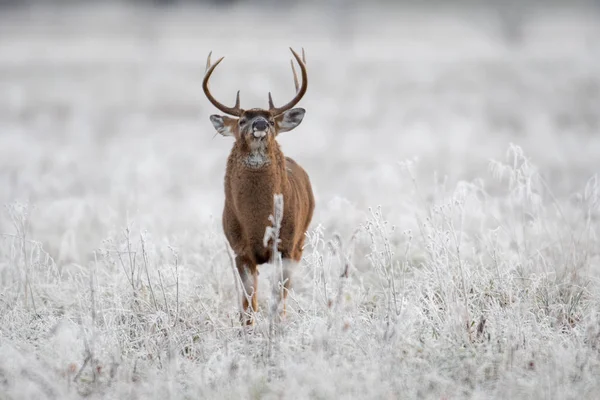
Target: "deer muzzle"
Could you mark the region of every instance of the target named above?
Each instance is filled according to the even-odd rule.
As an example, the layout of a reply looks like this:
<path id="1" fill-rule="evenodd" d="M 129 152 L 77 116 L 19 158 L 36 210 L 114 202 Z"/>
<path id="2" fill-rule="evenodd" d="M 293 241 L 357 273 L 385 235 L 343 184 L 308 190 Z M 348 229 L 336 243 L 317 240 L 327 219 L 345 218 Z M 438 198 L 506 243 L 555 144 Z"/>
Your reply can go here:
<path id="1" fill-rule="evenodd" d="M 269 126 L 268 121 L 262 118 L 258 118 L 253 122 L 252 126 L 253 134 L 255 138 L 262 138 L 266 136 L 267 132 Z"/>

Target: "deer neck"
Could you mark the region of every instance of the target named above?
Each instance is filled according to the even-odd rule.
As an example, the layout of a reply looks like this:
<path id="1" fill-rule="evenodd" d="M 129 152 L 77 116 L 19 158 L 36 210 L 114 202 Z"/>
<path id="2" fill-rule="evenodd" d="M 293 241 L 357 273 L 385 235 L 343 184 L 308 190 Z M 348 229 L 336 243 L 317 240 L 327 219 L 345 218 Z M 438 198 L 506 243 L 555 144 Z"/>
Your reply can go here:
<path id="1" fill-rule="evenodd" d="M 268 146 L 266 142 L 254 142 L 240 146 L 238 159 L 244 169 L 256 172 L 277 169 L 284 159 L 283 155 L 277 143 L 272 143 Z"/>
<path id="2" fill-rule="evenodd" d="M 268 210 L 272 209 L 273 194 L 286 192 L 287 188 L 287 173 L 285 169 L 285 157 L 275 142 L 275 148 L 257 149 L 253 152 L 244 145 L 235 143 L 229 158 L 225 178 L 225 185 L 226 197 L 229 196 L 238 208 L 250 207 L 251 210 L 255 210 L 258 204 L 263 204 L 262 208 Z M 252 196 L 248 202 L 246 196 Z"/>

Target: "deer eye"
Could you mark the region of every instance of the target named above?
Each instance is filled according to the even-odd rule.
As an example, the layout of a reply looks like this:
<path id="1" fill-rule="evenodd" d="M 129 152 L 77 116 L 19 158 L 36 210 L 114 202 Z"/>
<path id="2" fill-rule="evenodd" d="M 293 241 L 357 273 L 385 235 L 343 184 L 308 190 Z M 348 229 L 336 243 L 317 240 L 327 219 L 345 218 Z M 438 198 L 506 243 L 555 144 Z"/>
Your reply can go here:
<path id="1" fill-rule="evenodd" d="M 270 120 L 269 123 L 271 126 L 275 126 L 273 125 L 275 124 L 273 120 Z"/>
<path id="2" fill-rule="evenodd" d="M 247 120 L 245 119 L 240 119 L 239 122 L 240 125 L 242 125 L 246 124 Z"/>

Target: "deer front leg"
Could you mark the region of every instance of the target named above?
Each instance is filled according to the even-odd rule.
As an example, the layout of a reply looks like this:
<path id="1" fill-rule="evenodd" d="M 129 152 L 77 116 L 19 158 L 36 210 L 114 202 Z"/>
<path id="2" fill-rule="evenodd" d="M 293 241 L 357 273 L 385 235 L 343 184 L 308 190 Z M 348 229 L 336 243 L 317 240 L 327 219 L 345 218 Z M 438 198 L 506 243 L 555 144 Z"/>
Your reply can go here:
<path id="1" fill-rule="evenodd" d="M 236 264 L 242 283 L 242 314 L 240 317 L 242 324 L 250 325 L 254 325 L 254 315 L 248 315 L 247 309 L 251 304 L 253 312 L 258 312 L 257 292 L 258 276 L 256 264 L 247 258 L 238 256 L 236 259 Z"/>
<path id="2" fill-rule="evenodd" d="M 293 270 L 297 266 L 298 262 L 292 259 L 288 258 L 284 258 L 282 261 L 283 285 L 280 292 L 280 301 L 283 302 L 281 314 L 280 313 L 281 319 L 285 319 L 287 314 L 286 304 L 288 293 L 291 287 L 291 281 Z"/>

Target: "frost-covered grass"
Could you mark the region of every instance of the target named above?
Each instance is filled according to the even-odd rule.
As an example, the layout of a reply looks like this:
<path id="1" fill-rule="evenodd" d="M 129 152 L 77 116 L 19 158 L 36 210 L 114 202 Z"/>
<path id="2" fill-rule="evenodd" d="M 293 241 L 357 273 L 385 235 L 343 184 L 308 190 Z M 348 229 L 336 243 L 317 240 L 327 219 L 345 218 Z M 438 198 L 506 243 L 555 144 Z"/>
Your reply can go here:
<path id="1" fill-rule="evenodd" d="M 492 15 L 481 10 L 466 15 L 447 9 L 432 15 L 419 10 L 366 10 L 337 23 L 322 9 L 271 10 L 182 8 L 166 11 L 107 6 L 64 10 L 4 11 L 0 18 L 0 202 L 6 205 L 0 217 L 0 398 L 174 398 L 595 398 L 600 391 L 600 182 L 600 77 L 599 30 L 591 12 L 552 9 L 532 14 L 524 31 L 525 42 L 511 48 L 497 36 Z M 232 101 L 236 89 L 242 89 L 242 105 L 266 106 L 266 93 L 271 89 L 277 102 L 293 94 L 286 46 L 306 47 L 310 80 L 306 119 L 296 131 L 281 136 L 282 149 L 305 167 L 314 185 L 317 207 L 303 259 L 295 275 L 286 321 L 271 324 L 272 266 L 261 267 L 258 322 L 252 331 L 239 327 L 234 277 L 220 222 L 224 165 L 231 142 L 214 134 L 207 117 L 215 111 L 203 97 L 201 83 L 207 51 L 227 57 L 214 76 L 213 91 L 224 102 Z M 267 13 L 273 18 L 248 30 L 247 22 Z"/>

